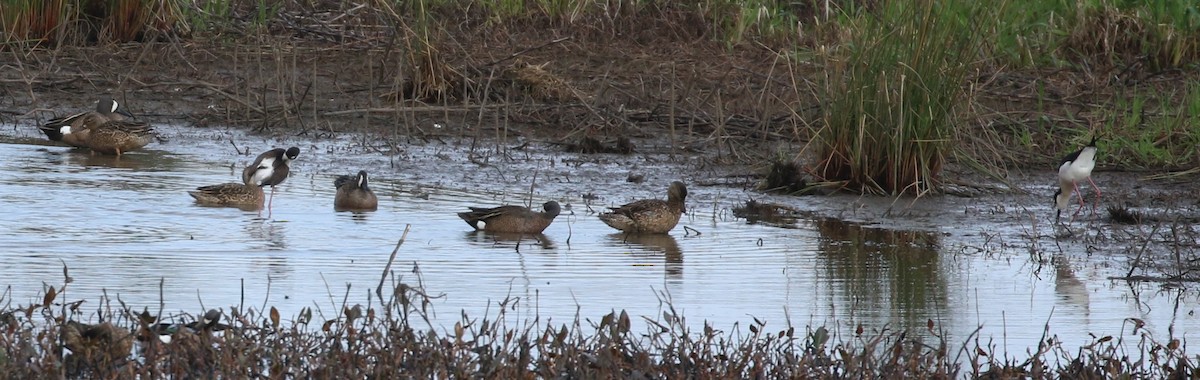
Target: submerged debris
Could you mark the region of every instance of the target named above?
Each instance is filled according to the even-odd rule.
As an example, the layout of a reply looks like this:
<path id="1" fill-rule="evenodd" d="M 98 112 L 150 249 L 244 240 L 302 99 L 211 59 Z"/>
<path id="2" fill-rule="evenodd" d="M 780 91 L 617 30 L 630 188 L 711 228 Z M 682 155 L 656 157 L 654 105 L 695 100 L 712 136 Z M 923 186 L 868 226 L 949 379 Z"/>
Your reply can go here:
<path id="1" fill-rule="evenodd" d="M 732 212 L 735 217 L 746 219 L 750 223 L 764 223 L 781 226 L 794 224 L 800 216 L 800 211 L 788 206 L 778 204 L 763 202 L 759 202 L 753 199 L 746 201 L 744 205 L 740 207 L 733 207 Z"/>
<path id="2" fill-rule="evenodd" d="M 1109 215 L 1113 222 L 1125 224 L 1141 224 L 1145 218 L 1144 213 L 1134 210 L 1132 210 L 1124 206 L 1114 206 L 1110 205 L 1107 209 Z"/>
<path id="3" fill-rule="evenodd" d="M 620 136 L 610 146 L 593 137 L 583 137 L 576 143 L 566 145 L 566 151 L 572 153 L 594 154 L 601 153 L 632 154 L 635 150 L 635 146 L 628 137 Z"/>
<path id="4" fill-rule="evenodd" d="M 1200 223 L 1200 216 L 1192 214 L 1182 214 L 1172 213 L 1168 214 L 1156 213 L 1149 213 L 1142 211 L 1135 210 L 1129 206 L 1110 206 L 1106 207 L 1110 218 L 1114 223 L 1129 224 L 1163 223 L 1182 224 L 1195 224 Z"/>
<path id="5" fill-rule="evenodd" d="M 815 193 L 809 187 L 807 182 L 803 177 L 802 169 L 800 165 L 792 161 L 776 161 L 771 164 L 763 184 L 760 186 L 760 190 L 767 192 L 794 195 L 810 195 Z"/>

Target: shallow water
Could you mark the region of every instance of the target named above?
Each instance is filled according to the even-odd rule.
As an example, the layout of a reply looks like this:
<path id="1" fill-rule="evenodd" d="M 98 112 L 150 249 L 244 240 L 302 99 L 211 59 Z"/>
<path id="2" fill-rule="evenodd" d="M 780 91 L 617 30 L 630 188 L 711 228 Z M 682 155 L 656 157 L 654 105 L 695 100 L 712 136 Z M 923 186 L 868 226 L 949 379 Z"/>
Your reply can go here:
<path id="1" fill-rule="evenodd" d="M 724 186 L 689 186 L 689 213 L 670 236 L 627 238 L 604 226 L 590 210 L 665 193 L 666 184 L 689 163 L 654 156 L 582 158 L 549 151 L 522 151 L 508 156 L 466 153 L 466 143 L 434 143 L 406 146 L 391 158 L 353 138 L 267 141 L 232 130 L 204 130 L 165 126 L 159 128 L 169 140 L 117 159 L 45 144 L 32 128 L 3 128 L 0 140 L 0 249 L 7 264 L 0 267 L 1 285 L 11 286 L 3 301 L 26 305 L 39 299 L 44 286 L 62 286 L 64 264 L 72 280 L 61 300 L 86 299 L 95 308 L 102 294 L 121 299 L 132 308 L 197 313 L 206 308 L 236 305 L 277 307 L 285 317 L 310 306 L 332 316 L 342 303 L 367 303 L 400 236 L 410 227 L 389 279 L 417 283 L 416 267 L 428 293 L 445 295 L 434 301 L 435 322 L 453 325 L 462 309 L 474 317 L 495 312 L 501 299 L 520 300 L 509 313 L 567 323 L 579 315 L 592 321 L 615 309 L 653 318 L 663 312 L 665 299 L 695 327 L 705 320 L 725 330 L 763 320 L 771 331 L 788 325 L 839 325 L 847 335 L 857 326 L 924 331 L 930 320 L 955 343 L 963 341 L 982 324 L 982 340 L 995 339 L 997 347 L 1017 354 L 1037 345 L 1045 325 L 1065 343 L 1077 347 L 1100 335 L 1131 332 L 1125 318 L 1141 318 L 1158 338 L 1189 338 L 1200 324 L 1194 315 L 1195 297 L 1153 287 L 1134 288 L 1105 278 L 1122 274 L 1127 265 L 1111 256 L 1085 254 L 1087 248 L 1070 245 L 1040 264 L 1030 260 L 1028 249 L 1024 227 L 986 216 L 989 208 L 951 197 L 923 199 L 927 205 L 879 218 L 863 217 L 894 206 L 893 200 L 852 197 L 769 197 Z M 271 213 L 196 206 L 186 192 L 198 186 L 235 181 L 253 155 L 274 146 L 301 146 L 292 177 L 278 188 Z M 517 242 L 473 231 L 454 214 L 468 207 L 522 202 L 533 181 L 533 204 L 553 199 L 568 207 L 540 239 Z M 848 218 L 875 220 L 865 225 L 829 219 L 802 220 L 782 228 L 731 217 L 728 209 L 750 197 L 789 203 L 800 209 L 842 210 Z M 334 213 L 332 178 L 362 169 L 370 170 L 381 207 L 376 213 Z M 624 182 L 626 172 L 652 173 L 643 185 Z M 239 154 L 234 147 L 252 147 L 251 155 Z M 588 205 L 583 194 L 602 196 Z"/>

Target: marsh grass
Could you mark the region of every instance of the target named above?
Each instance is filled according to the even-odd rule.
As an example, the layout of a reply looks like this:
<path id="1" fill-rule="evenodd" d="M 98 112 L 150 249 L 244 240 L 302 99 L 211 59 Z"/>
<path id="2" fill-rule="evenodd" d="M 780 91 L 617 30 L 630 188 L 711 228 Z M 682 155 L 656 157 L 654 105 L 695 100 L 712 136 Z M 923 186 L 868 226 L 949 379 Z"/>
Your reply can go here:
<path id="1" fill-rule="evenodd" d="M 5 48 L 18 53 L 10 57 L 46 67 L 18 66 L 31 98 L 47 91 L 125 91 L 136 99 L 158 98 L 170 84 L 152 82 L 170 68 L 152 61 L 127 70 L 119 53 L 106 63 L 96 58 L 109 51 L 176 50 L 165 62 L 191 68 L 169 74 L 185 76 L 184 85 L 213 93 L 224 120 L 195 116 L 207 122 L 254 125 L 265 131 L 339 131 L 345 123 L 366 130 L 375 125 L 393 126 L 386 151 L 397 152 L 396 139 L 440 134 L 431 124 L 461 126 L 464 132 L 497 125 L 497 137 L 531 126 L 551 131 L 554 142 L 669 136 L 671 153 L 704 149 L 719 163 L 767 163 L 781 155 L 805 164 L 821 183 L 842 183 L 866 192 L 923 194 L 938 187 L 940 169 L 952 161 L 993 173 L 1008 165 L 1048 164 L 1070 148 L 1059 135 L 1079 131 L 1078 120 L 1101 120 L 1110 137 L 1104 151 L 1122 154 L 1104 168 L 1183 168 L 1198 161 L 1185 147 L 1197 139 L 1190 117 L 1167 107 L 1196 107 L 1200 92 L 1161 85 L 1176 78 L 1163 68 L 1187 68 L 1195 53 L 1196 19 L 1194 5 L 1109 1 L 1040 1 L 1013 7 L 1004 2 L 985 7 L 962 1 L 920 7 L 902 2 L 729 0 L 604 2 L 593 0 L 507 0 L 482 3 L 456 0 L 384 1 L 361 3 L 243 0 L 128 0 L 68 2 L 15 0 L 0 3 Z M 48 78 L 65 72 L 46 47 L 77 55 L 108 74 L 109 84 L 90 76 L 80 88 L 36 88 L 81 78 Z M 236 67 L 216 69 L 193 65 L 188 58 L 224 57 L 234 50 Z M 985 83 L 968 79 L 966 74 L 998 77 L 1031 74 L 1034 83 Z M 998 93 L 994 102 L 1023 105 L 1025 114 L 979 107 L 979 99 Z M 344 60 L 320 66 L 325 55 L 362 56 L 351 64 Z M 1051 76 L 1064 70 L 1087 78 L 1061 81 Z M 1038 89 L 1012 98 L 1008 86 Z M 1001 117 L 1006 130 L 991 129 Z"/>
<path id="2" fill-rule="evenodd" d="M 983 7 L 974 2 L 951 1 L 940 4 L 888 2 L 876 13 L 846 15 L 847 41 L 826 57 L 827 76 L 821 93 L 826 102 L 818 135 L 818 157 L 817 174 L 826 180 L 845 181 L 849 187 L 872 193 L 903 193 L 924 194 L 937 188 L 939 172 L 945 162 L 946 148 L 955 132 L 955 113 L 964 102 L 962 85 L 971 63 L 977 56 L 976 47 L 985 36 L 982 31 L 989 28 L 976 23 L 993 17 L 987 12 L 992 6 Z"/>

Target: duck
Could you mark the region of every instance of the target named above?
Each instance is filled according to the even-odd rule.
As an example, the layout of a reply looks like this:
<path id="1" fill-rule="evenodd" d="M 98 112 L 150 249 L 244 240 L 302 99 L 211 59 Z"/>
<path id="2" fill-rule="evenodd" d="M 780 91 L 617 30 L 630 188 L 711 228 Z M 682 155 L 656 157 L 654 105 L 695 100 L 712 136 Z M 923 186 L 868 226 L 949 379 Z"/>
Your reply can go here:
<path id="1" fill-rule="evenodd" d="M 87 141 L 90 135 L 90 129 L 111 121 L 124 120 L 132 118 L 132 114 L 120 107 L 118 102 L 106 96 L 99 99 L 96 103 L 96 109 L 50 120 L 38 128 L 52 141 L 58 141 L 77 148 L 88 148 Z"/>
<path id="2" fill-rule="evenodd" d="M 687 189 L 681 181 L 673 181 L 669 187 L 667 200 L 651 199 L 638 200 L 615 208 L 610 208 L 610 212 L 602 213 L 598 216 L 604 223 L 613 228 L 631 234 L 666 234 L 675 227 L 685 210 L 685 201 L 687 194 Z"/>
<path id="3" fill-rule="evenodd" d="M 262 187 L 252 182 L 253 172 L 251 176 L 243 176 L 244 183 L 230 183 L 202 186 L 188 192 L 195 200 L 197 204 L 209 206 L 228 206 L 251 210 L 261 210 L 264 199 L 264 192 Z M 258 169 L 261 171 L 266 169 Z"/>
<path id="4" fill-rule="evenodd" d="M 252 185 L 261 187 L 266 186 L 271 186 L 271 195 L 267 203 L 267 208 L 270 212 L 276 187 L 288 178 L 290 171 L 288 163 L 297 158 L 300 151 L 298 147 L 291 147 L 286 149 L 280 148 L 271 149 L 257 156 L 253 163 L 243 170 L 243 182 L 248 186 Z"/>
<path id="5" fill-rule="evenodd" d="M 355 175 L 342 175 L 335 179 L 334 184 L 336 190 L 336 194 L 334 200 L 334 206 L 337 211 L 373 211 L 377 209 L 378 205 L 378 201 L 377 197 L 368 185 L 368 175 L 365 170 L 361 170 Z"/>
<path id="6" fill-rule="evenodd" d="M 148 341 L 155 338 L 162 343 L 171 343 L 182 337 L 183 341 L 193 343 L 199 337 L 210 336 L 215 332 L 219 332 L 231 329 L 232 326 L 220 322 L 222 317 L 222 312 L 217 309 L 210 309 L 200 319 L 186 323 L 179 322 L 173 323 L 162 322 L 154 324 L 155 318 L 146 314 L 142 328 L 139 332 L 138 341 Z"/>
<path id="7" fill-rule="evenodd" d="M 139 149 L 147 145 L 154 139 L 155 135 L 153 128 L 148 123 L 128 120 L 112 120 L 99 125 L 89 128 L 83 139 L 84 144 L 94 152 L 120 156 L 127 152 Z"/>
<path id="8" fill-rule="evenodd" d="M 1097 150 L 1097 137 L 1093 136 L 1088 144 L 1080 149 L 1065 156 L 1061 161 L 1058 173 L 1059 188 L 1054 195 L 1057 222 L 1061 217 L 1062 211 L 1068 209 L 1072 194 L 1079 194 L 1079 206 L 1072 218 L 1078 215 L 1084 206 L 1083 194 L 1078 185 L 1082 181 L 1086 179 L 1091 185 L 1097 196 L 1097 200 L 1093 200 L 1093 214 L 1095 210 L 1095 202 L 1101 197 L 1101 192 L 1091 177 L 1091 173 L 1094 169 Z"/>
<path id="9" fill-rule="evenodd" d="M 560 204 L 555 201 L 544 202 L 542 212 L 537 212 L 523 206 L 511 205 L 506 205 L 490 208 L 468 207 L 470 211 L 456 214 L 474 229 L 497 233 L 541 234 L 554 220 L 561 212 Z M 479 222 L 484 222 L 483 228 L 479 226 Z"/>
<path id="10" fill-rule="evenodd" d="M 225 183 L 221 184 L 202 186 L 193 191 L 189 191 L 189 195 L 193 197 L 197 204 L 213 206 L 230 206 L 255 209 L 261 209 L 265 197 L 264 192 L 261 187 L 246 184 L 232 183 Z"/>
<path id="11" fill-rule="evenodd" d="M 109 322 L 104 322 L 97 324 L 86 324 L 71 320 L 66 322 L 62 326 L 62 344 L 73 353 L 67 360 L 68 367 L 72 369 L 68 372 L 77 373 L 87 368 L 94 368 L 121 363 L 131 354 L 134 340 L 133 334 L 127 329 L 116 326 Z"/>

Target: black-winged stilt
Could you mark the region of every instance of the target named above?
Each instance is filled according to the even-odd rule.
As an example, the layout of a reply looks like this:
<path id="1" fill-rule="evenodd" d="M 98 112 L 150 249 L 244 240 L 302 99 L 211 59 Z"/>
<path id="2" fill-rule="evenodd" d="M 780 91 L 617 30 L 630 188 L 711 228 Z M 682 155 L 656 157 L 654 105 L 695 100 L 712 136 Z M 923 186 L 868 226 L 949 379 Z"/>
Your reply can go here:
<path id="1" fill-rule="evenodd" d="M 1061 212 L 1068 207 L 1072 193 L 1078 193 L 1080 206 L 1072 217 L 1072 220 L 1084 207 L 1083 195 L 1079 188 L 1078 183 L 1086 179 L 1092 186 L 1096 193 L 1097 199 L 1101 196 L 1101 192 L 1091 178 L 1091 173 L 1095 166 L 1096 144 L 1097 139 L 1094 135 L 1088 145 L 1064 157 L 1060 165 L 1058 177 L 1059 189 L 1054 196 L 1057 210 L 1056 221 L 1061 217 Z M 1093 215 L 1095 212 L 1096 199 L 1092 203 Z"/>
<path id="2" fill-rule="evenodd" d="M 267 206 L 268 212 L 270 216 L 275 187 L 287 179 L 290 171 L 288 163 L 298 157 L 299 147 L 292 147 L 287 149 L 276 148 L 260 154 L 251 165 L 246 167 L 243 172 L 243 179 L 245 183 L 257 186 L 271 186 L 271 192 Z"/>

